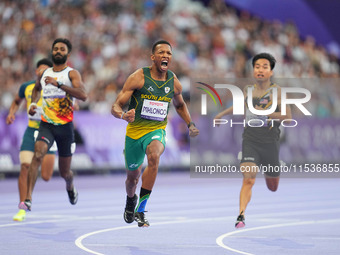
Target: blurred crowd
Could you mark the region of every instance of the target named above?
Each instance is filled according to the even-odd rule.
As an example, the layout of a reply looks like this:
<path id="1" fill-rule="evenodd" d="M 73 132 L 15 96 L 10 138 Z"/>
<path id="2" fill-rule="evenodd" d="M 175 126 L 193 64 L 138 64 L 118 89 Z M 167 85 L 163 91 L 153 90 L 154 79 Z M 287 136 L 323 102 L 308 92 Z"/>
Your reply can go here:
<path id="1" fill-rule="evenodd" d="M 132 1 L 120 0 L 16 0 L 1 0 L 0 5 L 0 80 L 0 110 L 8 109 L 15 93 L 23 82 L 34 79 L 34 71 L 37 60 L 49 56 L 53 40 L 58 37 L 66 37 L 72 42 L 73 48 L 69 65 L 79 70 L 82 75 L 90 96 L 88 101 L 79 105 L 81 109 L 101 113 L 108 113 L 117 94 L 122 87 L 127 76 L 140 67 L 150 65 L 151 46 L 158 38 L 168 40 L 173 45 L 173 60 L 171 68 L 179 78 L 184 88 L 184 92 L 188 94 L 191 77 L 249 77 L 251 73 L 250 58 L 260 52 L 268 52 L 275 56 L 278 63 L 275 69 L 275 77 L 302 78 L 338 78 L 340 73 L 338 57 L 328 52 L 311 37 L 301 38 L 294 23 L 267 22 L 246 12 L 236 10 L 225 5 L 224 0 L 210 0 L 208 5 L 203 5 L 200 1 L 182 0 L 136 0 Z M 320 116 L 334 115 L 336 104 L 340 93 L 338 84 L 330 85 L 332 92 L 318 98 L 316 103 L 325 107 Z M 318 112 L 317 104 L 314 113 Z M 313 89 L 320 89 L 316 85 Z"/>

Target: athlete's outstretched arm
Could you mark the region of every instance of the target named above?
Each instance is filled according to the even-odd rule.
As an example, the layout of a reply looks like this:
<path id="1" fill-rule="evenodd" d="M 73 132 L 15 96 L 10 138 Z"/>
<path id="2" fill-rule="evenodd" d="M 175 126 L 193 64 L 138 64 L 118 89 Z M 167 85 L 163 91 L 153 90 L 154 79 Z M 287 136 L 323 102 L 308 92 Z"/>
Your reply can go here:
<path id="1" fill-rule="evenodd" d="M 271 113 L 273 114 L 268 115 L 268 117 L 274 120 L 278 120 L 282 121 L 286 119 L 292 119 L 291 109 L 289 105 L 287 105 L 286 108 L 286 115 L 282 115 L 282 111 L 281 107 L 279 107 L 279 111 L 277 112 Z"/>
<path id="2" fill-rule="evenodd" d="M 143 70 L 139 69 L 129 76 L 120 92 L 117 97 L 116 100 L 112 106 L 111 110 L 111 114 L 115 117 L 121 119 L 123 119 L 129 123 L 134 121 L 135 117 L 135 109 L 132 109 L 127 112 L 124 112 L 123 109 L 124 105 L 126 105 L 130 99 L 134 91 L 134 90 L 142 88 L 144 84 L 144 77 Z"/>
<path id="3" fill-rule="evenodd" d="M 286 105 L 286 115 L 282 115 L 281 102 L 281 89 L 278 85 L 278 107 L 279 111 L 273 113 L 267 116 L 270 118 L 275 120 L 276 119 L 282 121 L 286 119 L 292 119 L 292 115 L 290 106 L 288 105 Z"/>
<path id="4" fill-rule="evenodd" d="M 15 121 L 15 115 L 18 110 L 23 99 L 24 98 L 19 97 L 19 94 L 17 93 L 10 107 L 8 115 L 6 119 L 6 124 L 10 125 L 11 124 Z"/>
<path id="5" fill-rule="evenodd" d="M 232 114 L 233 112 L 233 106 L 230 107 L 219 113 L 213 118 L 215 119 L 221 119 L 223 116 Z M 243 89 L 243 93 L 245 97 L 246 93 L 248 86 L 247 86 Z M 218 124 L 217 125 L 218 127 Z"/>
<path id="6" fill-rule="evenodd" d="M 230 107 L 219 113 L 213 118 L 215 119 L 221 119 L 223 116 L 231 114 L 233 111 L 233 106 Z"/>
<path id="7" fill-rule="evenodd" d="M 183 98 L 182 93 L 182 86 L 177 77 L 175 75 L 174 77 L 174 92 L 173 103 L 175 107 L 176 111 L 183 120 L 185 121 L 189 128 L 189 136 L 193 137 L 198 135 L 199 131 L 196 127 L 194 123 L 192 122 L 191 117 L 186 104 Z"/>

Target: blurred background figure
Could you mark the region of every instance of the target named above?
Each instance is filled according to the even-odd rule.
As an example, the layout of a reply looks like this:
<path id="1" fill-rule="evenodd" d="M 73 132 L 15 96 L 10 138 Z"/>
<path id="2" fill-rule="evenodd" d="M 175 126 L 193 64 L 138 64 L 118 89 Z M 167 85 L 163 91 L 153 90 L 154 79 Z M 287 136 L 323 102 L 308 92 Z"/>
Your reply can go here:
<path id="1" fill-rule="evenodd" d="M 38 106 L 37 114 L 33 116 L 28 115 L 28 125 L 23 136 L 19 154 L 20 164 L 20 172 L 18 180 L 19 198 L 19 203 L 24 201 L 26 197 L 27 187 L 28 169 L 33 157 L 35 141 L 40 124 L 41 118 L 41 112 L 42 100 L 40 99 L 37 104 Z M 15 98 L 12 103 L 6 120 L 6 124 L 10 125 L 14 123 L 15 119 L 15 115 L 19 108 L 23 100 L 26 100 L 27 108 L 31 103 L 31 99 L 32 91 L 35 85 L 35 80 L 34 80 L 23 83 L 20 87 L 18 92 L 15 96 Z M 55 157 L 55 144 L 53 149 L 51 148 L 43 159 L 41 166 L 41 176 L 43 180 L 48 181 L 53 174 Z M 38 61 L 36 65 L 36 77 L 38 77 L 40 73 L 43 73 L 48 68 L 53 66 L 52 62 L 48 59 L 45 58 Z M 25 220 L 26 214 L 25 210 L 19 209 L 18 213 L 13 218 L 14 221 L 21 221 Z"/>

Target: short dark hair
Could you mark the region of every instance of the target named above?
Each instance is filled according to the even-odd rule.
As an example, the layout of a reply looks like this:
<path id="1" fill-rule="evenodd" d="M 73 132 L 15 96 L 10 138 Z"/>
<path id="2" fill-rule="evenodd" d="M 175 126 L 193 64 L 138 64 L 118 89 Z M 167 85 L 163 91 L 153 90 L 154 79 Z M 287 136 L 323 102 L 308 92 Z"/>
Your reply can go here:
<path id="1" fill-rule="evenodd" d="M 46 58 L 42 58 L 44 59 L 41 59 L 37 62 L 36 67 L 37 68 L 41 65 L 46 65 L 50 67 L 54 66 L 53 65 L 53 63 L 51 62 L 52 61 Z"/>
<path id="2" fill-rule="evenodd" d="M 276 60 L 271 54 L 267 53 L 261 53 L 256 55 L 255 55 L 252 60 L 252 64 L 253 68 L 255 66 L 255 62 L 259 59 L 267 59 L 270 63 L 271 70 L 273 70 L 275 66 L 276 62 Z"/>
<path id="3" fill-rule="evenodd" d="M 70 53 L 72 50 L 72 45 L 70 41 L 68 39 L 64 38 L 59 38 L 55 39 L 55 40 L 52 45 L 52 51 L 55 44 L 60 42 L 66 44 L 68 49 L 68 53 Z"/>
<path id="4" fill-rule="evenodd" d="M 152 47 L 152 53 L 154 53 L 157 45 L 161 44 L 165 44 L 169 45 L 172 50 L 172 47 L 170 43 L 168 41 L 164 40 L 159 40 L 155 42 Z"/>

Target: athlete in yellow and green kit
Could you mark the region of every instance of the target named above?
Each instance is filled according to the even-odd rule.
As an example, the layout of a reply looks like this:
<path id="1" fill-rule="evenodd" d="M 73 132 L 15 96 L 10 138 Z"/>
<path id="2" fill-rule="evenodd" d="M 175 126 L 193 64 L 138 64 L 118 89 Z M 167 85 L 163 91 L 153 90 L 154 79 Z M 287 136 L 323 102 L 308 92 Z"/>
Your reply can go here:
<path id="1" fill-rule="evenodd" d="M 23 202 L 26 198 L 27 186 L 28 170 L 34 154 L 35 134 L 37 135 L 39 129 L 41 118 L 41 110 L 42 100 L 37 101 L 37 113 L 32 116 L 28 114 L 28 125 L 23 136 L 19 154 L 20 164 L 20 172 L 18 180 L 19 198 L 19 203 Z M 10 125 L 14 123 L 15 119 L 15 115 L 19 109 L 21 104 L 26 99 L 27 109 L 31 103 L 31 99 L 32 91 L 35 85 L 35 79 L 22 84 L 12 103 L 6 120 L 6 124 Z M 52 177 L 54 168 L 56 146 L 54 144 L 42 160 L 41 169 L 41 176 L 43 180 L 48 181 Z M 48 59 L 45 58 L 37 61 L 35 73 L 38 75 L 54 64 Z M 22 209 L 19 209 L 18 213 L 14 215 L 13 220 L 16 221 L 23 221 L 26 217 L 26 211 Z"/>
<path id="2" fill-rule="evenodd" d="M 172 48 L 169 42 L 163 40 L 155 42 L 152 48 L 151 59 L 153 63 L 150 67 L 146 67 L 139 69 L 129 76 L 112 107 L 111 114 L 117 118 L 123 119 L 129 123 L 127 127 L 124 153 L 127 172 L 126 186 L 127 198 L 124 213 L 124 219 L 127 223 L 131 223 L 135 220 L 139 227 L 147 227 L 150 225 L 144 214 L 147 201 L 150 195 L 156 179 L 160 157 L 164 150 L 166 145 L 165 138 L 166 134 L 165 130 L 167 123 L 167 117 L 171 101 L 173 101 L 176 111 L 188 126 L 190 137 L 198 136 L 199 132 L 192 121 L 187 106 L 182 97 L 182 86 L 175 74 L 168 69 L 171 62 L 172 54 Z M 138 196 L 135 194 L 138 181 L 142 171 L 142 164 L 146 155 L 147 157 L 147 166 L 142 175 L 142 183 L 138 205 L 137 204 Z M 129 107 L 126 113 L 122 109 L 129 101 Z"/>

